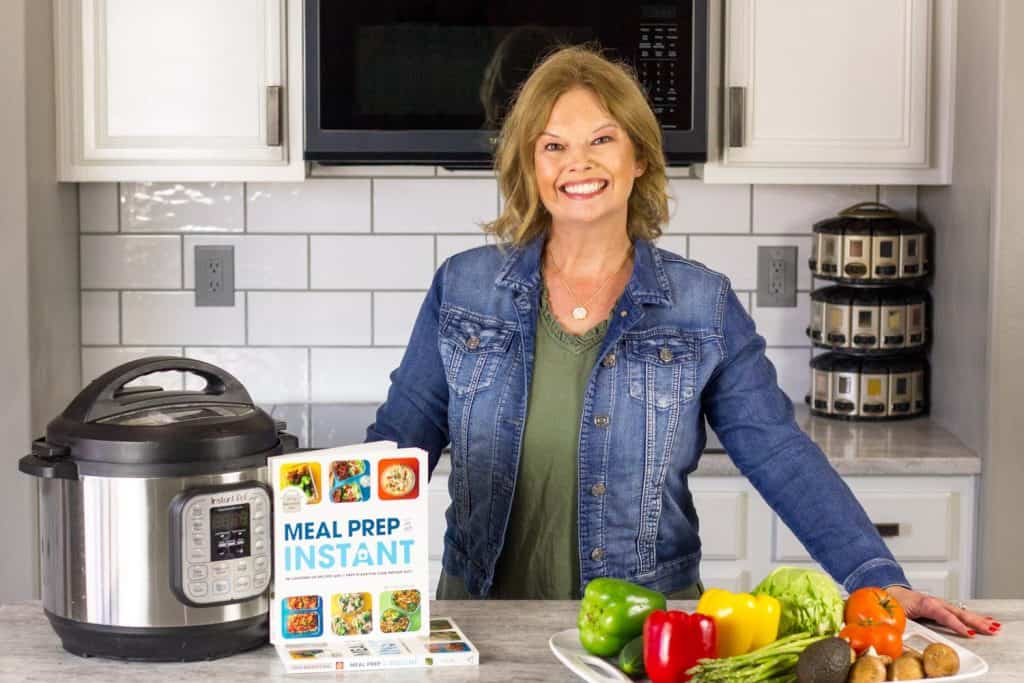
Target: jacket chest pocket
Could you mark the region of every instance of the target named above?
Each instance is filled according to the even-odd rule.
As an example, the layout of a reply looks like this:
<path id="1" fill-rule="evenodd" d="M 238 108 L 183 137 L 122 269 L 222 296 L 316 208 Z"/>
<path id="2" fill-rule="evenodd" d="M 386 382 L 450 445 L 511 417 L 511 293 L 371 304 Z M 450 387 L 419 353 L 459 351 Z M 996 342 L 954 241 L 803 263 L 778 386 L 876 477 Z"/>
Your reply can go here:
<path id="1" fill-rule="evenodd" d="M 657 409 L 667 409 L 692 399 L 696 391 L 696 373 L 700 358 L 700 342 L 695 336 L 673 331 L 652 334 L 626 339 L 625 346 L 627 359 L 629 394 L 632 398 L 652 405 Z"/>
<path id="2" fill-rule="evenodd" d="M 506 323 L 456 312 L 445 322 L 440 331 L 439 345 L 449 387 L 456 395 L 465 396 L 485 389 L 491 385 L 510 345 L 513 334 L 513 327 Z"/>

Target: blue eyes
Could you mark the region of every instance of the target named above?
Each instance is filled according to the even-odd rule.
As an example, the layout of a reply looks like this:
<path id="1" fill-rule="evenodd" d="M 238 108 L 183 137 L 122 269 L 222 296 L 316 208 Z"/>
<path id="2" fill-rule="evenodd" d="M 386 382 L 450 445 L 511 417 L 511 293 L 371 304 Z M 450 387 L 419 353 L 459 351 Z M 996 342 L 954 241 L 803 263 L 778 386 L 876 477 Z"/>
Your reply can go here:
<path id="1" fill-rule="evenodd" d="M 549 142 L 544 145 L 543 149 L 550 152 L 559 151 L 565 148 L 561 143 Z M 613 137 L 609 135 L 604 135 L 595 139 L 592 144 L 603 144 L 607 142 L 613 141 Z"/>

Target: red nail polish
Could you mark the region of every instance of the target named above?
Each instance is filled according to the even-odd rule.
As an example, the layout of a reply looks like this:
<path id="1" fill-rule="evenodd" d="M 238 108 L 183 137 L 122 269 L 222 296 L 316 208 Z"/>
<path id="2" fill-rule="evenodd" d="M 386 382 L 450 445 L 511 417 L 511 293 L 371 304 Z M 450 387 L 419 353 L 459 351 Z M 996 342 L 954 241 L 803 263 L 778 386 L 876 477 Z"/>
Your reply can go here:
<path id="1" fill-rule="evenodd" d="M 993 622 L 994 626 L 997 628 L 1001 628 L 1001 623 L 997 622 Z"/>
<path id="2" fill-rule="evenodd" d="M 974 637 L 976 634 L 977 633 L 973 630 L 968 630 L 968 632 L 967 632 L 969 637 Z"/>
<path id="3" fill-rule="evenodd" d="M 988 630 L 989 630 L 990 633 L 995 633 L 1000 629 L 996 626 L 990 626 Z"/>

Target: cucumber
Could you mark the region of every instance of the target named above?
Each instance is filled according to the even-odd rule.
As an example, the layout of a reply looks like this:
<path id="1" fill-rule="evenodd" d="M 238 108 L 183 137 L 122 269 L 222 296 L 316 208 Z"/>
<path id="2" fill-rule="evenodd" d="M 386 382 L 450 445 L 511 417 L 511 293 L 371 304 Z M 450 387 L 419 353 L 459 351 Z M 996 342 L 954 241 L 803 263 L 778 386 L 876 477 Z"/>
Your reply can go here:
<path id="1" fill-rule="evenodd" d="M 644 675 L 645 671 L 643 656 L 643 637 L 640 635 L 630 641 L 621 651 L 619 655 L 617 664 L 623 672 L 632 677 L 640 677 Z"/>

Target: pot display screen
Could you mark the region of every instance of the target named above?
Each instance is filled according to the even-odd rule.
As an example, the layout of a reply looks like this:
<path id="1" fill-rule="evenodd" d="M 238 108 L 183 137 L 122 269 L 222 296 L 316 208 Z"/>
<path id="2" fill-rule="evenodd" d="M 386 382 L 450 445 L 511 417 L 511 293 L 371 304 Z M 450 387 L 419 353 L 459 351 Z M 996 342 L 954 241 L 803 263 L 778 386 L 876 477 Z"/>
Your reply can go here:
<path id="1" fill-rule="evenodd" d="M 210 508 L 210 519 L 211 561 L 217 561 L 248 557 L 251 553 L 250 530 L 250 505 L 246 503 L 227 506 Z"/>

